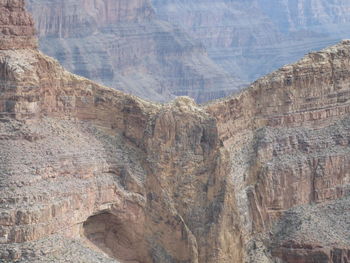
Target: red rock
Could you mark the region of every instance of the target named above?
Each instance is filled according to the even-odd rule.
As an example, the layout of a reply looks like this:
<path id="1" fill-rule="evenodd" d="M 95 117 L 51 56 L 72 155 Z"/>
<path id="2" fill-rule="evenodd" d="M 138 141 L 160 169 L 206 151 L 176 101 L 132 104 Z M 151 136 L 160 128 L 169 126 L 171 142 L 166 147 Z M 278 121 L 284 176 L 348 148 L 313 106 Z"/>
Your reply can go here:
<path id="1" fill-rule="evenodd" d="M 37 41 L 35 35 L 35 31 L 33 21 L 30 15 L 24 11 L 24 0 L 1 0 L 0 3 L 0 50 L 14 49 L 35 48 L 37 47 Z"/>

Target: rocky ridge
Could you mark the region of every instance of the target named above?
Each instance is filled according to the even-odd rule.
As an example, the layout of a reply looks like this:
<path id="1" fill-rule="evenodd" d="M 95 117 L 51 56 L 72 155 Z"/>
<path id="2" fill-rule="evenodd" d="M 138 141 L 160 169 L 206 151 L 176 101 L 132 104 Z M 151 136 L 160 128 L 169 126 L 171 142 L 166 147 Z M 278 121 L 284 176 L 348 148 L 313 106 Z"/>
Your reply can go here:
<path id="1" fill-rule="evenodd" d="M 349 249 L 349 236 L 344 232 L 345 236 L 334 242 L 330 242 L 331 237 L 321 236 L 326 232 L 342 233 L 349 225 L 349 220 L 329 202 L 350 196 L 349 172 L 349 112 L 350 40 L 345 40 L 339 44 L 318 52 L 311 53 L 295 64 L 285 66 L 279 70 L 257 81 L 250 87 L 236 96 L 208 105 L 207 110 L 217 118 L 219 135 L 231 157 L 231 178 L 235 183 L 235 192 L 243 236 L 246 242 L 246 246 L 254 251 L 260 241 L 256 241 L 257 233 L 267 233 L 262 242 L 273 251 L 272 258 L 278 257 L 287 262 L 347 262 L 332 259 L 332 253 L 342 251 L 345 259 Z M 293 225 L 289 225 L 292 220 L 287 211 L 305 205 L 304 213 Z M 319 217 L 314 226 L 318 231 L 312 232 L 308 220 L 315 218 L 317 204 L 325 204 L 326 209 L 319 211 Z M 256 261 L 262 255 L 255 255 L 256 251 L 247 255 L 249 262 L 271 262 L 267 258 L 263 261 Z M 340 219 L 336 225 L 327 224 L 328 229 L 322 227 L 331 217 Z M 277 233 L 272 230 L 276 222 L 284 227 L 277 228 Z M 343 209 L 348 202 L 348 198 L 343 201 Z M 268 244 L 277 237 L 279 242 Z M 306 229 L 300 229 L 300 225 L 307 225 Z M 292 236 L 290 240 L 286 236 L 286 232 Z"/>
<path id="2" fill-rule="evenodd" d="M 25 49 L 16 47 L 0 51 L 0 149 L 0 259 L 4 262 L 165 262 L 173 263 L 257 262 L 320 262 L 343 263 L 348 261 L 350 248 L 348 207 L 349 201 L 349 147 L 350 41 L 346 41 L 322 51 L 310 54 L 295 64 L 289 65 L 261 79 L 237 95 L 199 107 L 190 98 L 182 97 L 164 105 L 149 102 L 100 85 L 66 71 L 54 60 L 38 51 L 30 42 Z M 23 36 L 13 35 L 14 41 L 22 42 Z M 7 3 L 1 2 L 1 7 L 11 11 Z M 23 2 L 17 1 L 17 5 L 23 10 Z"/>

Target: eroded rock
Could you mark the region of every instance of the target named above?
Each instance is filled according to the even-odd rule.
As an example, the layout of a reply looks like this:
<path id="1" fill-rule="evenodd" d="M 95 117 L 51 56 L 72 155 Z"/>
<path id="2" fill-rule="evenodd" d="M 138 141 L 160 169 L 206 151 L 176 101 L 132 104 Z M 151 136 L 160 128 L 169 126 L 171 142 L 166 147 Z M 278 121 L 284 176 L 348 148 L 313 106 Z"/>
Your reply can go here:
<path id="1" fill-rule="evenodd" d="M 0 259 L 4 262 L 166 262 L 170 263 L 281 262 L 322 262 L 343 263 L 349 260 L 349 160 L 349 100 L 350 42 L 346 41 L 322 51 L 310 54 L 296 64 L 289 65 L 261 79 L 238 95 L 200 107 L 189 98 L 181 97 L 171 103 L 163 105 L 149 102 L 102 86 L 66 71 L 54 60 L 37 51 L 29 40 L 28 48 L 19 47 L 0 51 L 1 70 L 0 97 Z"/>
<path id="2" fill-rule="evenodd" d="M 198 102 L 204 102 L 231 94 L 242 84 L 240 80 L 227 73 L 210 59 L 202 45 L 194 40 L 181 29 L 155 16 L 151 0 L 110 0 L 106 1 L 82 0 L 28 0 L 28 6 L 33 14 L 38 32 L 40 43 L 40 49 L 47 54 L 59 60 L 64 67 L 73 72 L 108 86 L 152 101 L 167 102 L 178 96 L 190 96 Z"/>

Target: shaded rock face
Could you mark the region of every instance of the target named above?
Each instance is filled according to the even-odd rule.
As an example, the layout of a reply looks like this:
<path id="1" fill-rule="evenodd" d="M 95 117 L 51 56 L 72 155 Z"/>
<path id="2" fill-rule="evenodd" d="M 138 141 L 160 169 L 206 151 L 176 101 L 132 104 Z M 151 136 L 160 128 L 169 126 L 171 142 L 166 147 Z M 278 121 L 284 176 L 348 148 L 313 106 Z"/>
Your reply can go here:
<path id="1" fill-rule="evenodd" d="M 187 97 L 181 97 L 168 104 L 162 105 L 148 102 L 98 84 L 65 71 L 58 62 L 34 49 L 29 40 L 27 49 L 22 47 L 0 51 L 0 241 L 0 258 L 2 262 L 80 262 L 187 263 L 265 262 L 269 263 L 320 262 L 344 263 L 349 261 L 350 240 L 349 235 L 349 150 L 350 41 L 346 41 L 322 51 L 310 54 L 295 64 L 286 66 L 254 83 L 249 88 L 234 96 L 200 107 Z"/>
<path id="2" fill-rule="evenodd" d="M 84 234 L 94 245 L 113 258 L 117 257 L 118 259 L 123 261 L 134 262 L 142 261 L 145 256 L 140 253 L 144 249 L 138 245 L 143 241 L 136 236 L 130 236 L 132 226 L 130 225 L 128 226 L 116 216 L 111 213 L 106 212 L 96 215 L 90 217 L 85 221 L 83 226 Z"/>
<path id="3" fill-rule="evenodd" d="M 240 82 L 229 75 L 208 57 L 202 45 L 193 40 L 178 28 L 155 17 L 153 8 L 148 0 L 90 1 L 92 0 L 64 1 L 28 0 L 29 9 L 33 13 L 40 39 L 40 49 L 51 56 L 55 57 L 68 69 L 75 73 L 117 89 L 154 101 L 168 101 L 176 96 L 187 95 L 193 97 L 198 103 L 221 97 L 231 93 L 239 86 Z"/>
<path id="4" fill-rule="evenodd" d="M 308 52 L 318 50 L 334 44 L 344 38 L 348 38 L 350 33 L 349 28 L 350 19 L 348 15 L 350 5 L 349 1 L 307 0 L 251 0 L 247 1 L 231 0 L 215 0 L 211 1 L 203 0 L 152 0 L 157 15 L 162 19 L 179 25 L 187 32 L 197 40 L 203 43 L 208 50 L 209 55 L 212 59 L 231 73 L 237 76 L 244 81 L 250 82 L 283 66 L 299 59 Z"/>

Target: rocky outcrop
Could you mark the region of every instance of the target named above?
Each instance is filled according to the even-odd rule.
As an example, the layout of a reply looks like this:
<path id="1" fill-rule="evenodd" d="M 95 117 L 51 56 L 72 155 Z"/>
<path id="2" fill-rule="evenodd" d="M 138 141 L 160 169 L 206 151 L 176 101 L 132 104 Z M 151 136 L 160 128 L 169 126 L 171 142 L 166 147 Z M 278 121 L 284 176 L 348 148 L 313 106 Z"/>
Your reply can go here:
<path id="1" fill-rule="evenodd" d="M 1 136 L 1 197 L 1 239 L 0 258 L 8 262 L 31 262 L 37 260 L 44 262 L 63 262 L 79 259 L 82 250 L 78 248 L 64 252 L 66 245 L 73 238 L 78 243 L 122 262 L 217 262 L 218 258 L 240 257 L 235 248 L 239 243 L 237 227 L 226 232 L 226 225 L 231 225 L 233 214 L 224 208 L 233 206 L 232 200 L 227 196 L 226 189 L 232 187 L 225 182 L 227 163 L 225 153 L 221 152 L 214 119 L 195 105 L 193 101 L 181 98 L 166 106 L 152 104 L 107 88 L 102 87 L 64 71 L 56 62 L 36 51 L 16 51 L 1 52 L 1 57 L 8 56 L 7 62 L 12 70 L 25 67 L 29 61 L 30 66 L 4 82 L 2 88 L 2 100 L 6 107 L 2 108 Z M 96 262 L 98 258 L 85 255 L 84 262 Z M 216 251 L 220 246 L 225 246 L 231 253 Z M 225 239 L 238 240 L 230 244 L 224 243 Z M 27 60 L 19 60 L 23 55 Z M 195 195 L 199 188 L 201 193 Z"/>
<path id="2" fill-rule="evenodd" d="M 29 0 L 29 7 L 34 16 L 40 38 L 40 49 L 49 55 L 59 60 L 68 70 L 113 88 L 154 101 L 167 101 L 181 95 L 187 95 L 201 102 L 225 96 L 235 91 L 241 83 L 229 75 L 208 57 L 202 45 L 193 40 L 177 27 L 156 18 L 150 1 L 144 0 L 93 1 L 89 0 L 71 1 L 67 0 L 63 1 Z"/>
<path id="3" fill-rule="evenodd" d="M 33 21 L 30 15 L 27 14 L 24 9 L 24 1 L 0 0 L 0 48 L 1 50 L 5 49 L 22 48 L 34 48 L 38 45 L 36 39 L 34 35 L 35 31 L 33 25 Z"/>
<path id="4" fill-rule="evenodd" d="M 239 229 L 232 224 L 235 215 L 232 211 L 233 201 L 228 191 L 233 185 L 225 181 L 228 165 L 225 152 L 221 150 L 214 118 L 201 109 L 190 98 L 180 98 L 167 105 L 153 104 L 117 91 L 100 86 L 86 79 L 68 73 L 54 60 L 33 49 L 1 50 L 1 111 L 0 192 L 0 259 L 5 262 L 68 262 L 78 260 L 85 262 L 216 262 L 221 259 L 227 261 L 232 258 L 241 259 L 239 247 Z M 225 240 L 233 240 L 228 244 Z"/>
<path id="5" fill-rule="evenodd" d="M 245 1 L 233 0 L 198 0 L 194 1 L 176 0 L 152 0 L 157 15 L 162 19 L 179 25 L 194 38 L 203 43 L 208 50 L 209 55 L 212 59 L 231 73 L 237 76 L 244 81 L 251 82 L 281 67 L 286 64 L 291 63 L 301 58 L 308 52 L 318 50 L 337 43 L 340 39 L 349 37 L 349 19 L 348 12 L 350 5 L 348 1 L 338 1 L 316 0 L 311 1 L 297 0 L 249 0 Z"/>
<path id="6" fill-rule="evenodd" d="M 166 105 L 149 102 L 100 85 L 66 71 L 54 60 L 33 48 L 30 41 L 27 48 L 21 47 L 0 51 L 0 258 L 2 262 L 120 262 L 217 263 L 236 262 L 269 263 L 322 262 L 343 263 L 349 260 L 350 241 L 348 235 L 349 223 L 349 147 L 350 41 L 346 41 L 322 51 L 310 54 L 295 64 L 287 66 L 259 80 L 237 95 L 199 107 L 191 98 L 181 97 Z"/>
<path id="7" fill-rule="evenodd" d="M 319 52 L 311 53 L 296 64 L 288 65 L 256 82 L 250 87 L 236 96 L 208 105 L 208 110 L 217 118 L 219 135 L 231 157 L 231 177 L 235 184 L 235 193 L 242 224 L 241 228 L 248 253 L 249 263 L 261 257 L 257 239 L 258 233 L 267 233 L 262 242 L 266 244 L 276 236 L 282 236 L 284 241 L 271 244 L 274 257 L 282 259 L 286 262 L 329 262 L 334 249 L 346 252 L 349 247 L 348 236 L 332 242 L 326 233 L 321 237 L 316 232 L 327 231 L 341 233 L 349 224 L 349 220 L 340 213 L 341 209 L 330 209 L 319 216 L 313 227 L 316 233 L 310 235 L 311 231 L 304 233 L 300 228 L 301 223 L 309 227 L 307 214 L 309 210 L 305 208 L 303 216 L 291 224 L 292 220 L 286 211 L 304 205 L 313 209 L 313 204 L 324 203 L 344 198 L 350 194 L 349 175 L 349 145 L 348 141 L 349 127 L 349 111 L 350 41 L 343 41 L 342 43 Z M 324 228 L 327 217 L 339 218 L 337 227 L 329 223 Z M 298 233 L 300 243 L 286 237 L 286 232 Z M 275 233 L 271 229 L 278 222 L 287 228 L 281 228 Z M 318 261 L 317 256 L 321 253 L 325 259 Z M 345 214 L 347 209 L 343 206 Z M 305 243 L 309 237 L 309 243 Z"/>

